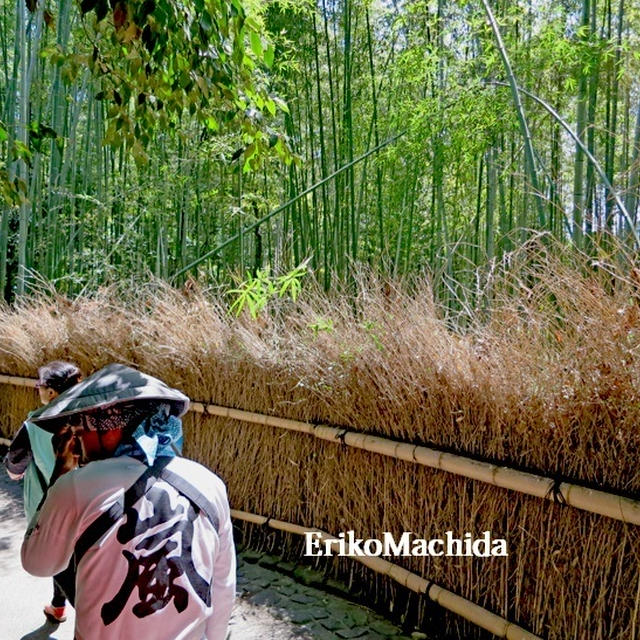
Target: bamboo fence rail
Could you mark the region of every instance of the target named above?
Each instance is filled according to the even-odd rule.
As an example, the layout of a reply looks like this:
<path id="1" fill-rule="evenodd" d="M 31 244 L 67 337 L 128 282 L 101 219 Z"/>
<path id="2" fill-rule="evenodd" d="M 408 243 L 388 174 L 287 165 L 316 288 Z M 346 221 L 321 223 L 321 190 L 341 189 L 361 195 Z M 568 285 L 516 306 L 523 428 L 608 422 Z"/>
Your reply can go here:
<path id="1" fill-rule="evenodd" d="M 554 500 L 579 509 L 636 525 L 640 525 L 640 501 L 630 498 L 567 482 L 561 482 L 553 478 L 509 468 L 422 446 L 350 431 L 346 429 L 288 419 L 200 402 L 191 402 L 190 411 L 309 434 L 319 439 L 339 443 L 397 459 L 422 465 L 543 499 Z M 35 379 L 0 374 L 0 383 L 18 386 L 35 387 Z"/>
<path id="2" fill-rule="evenodd" d="M 437 604 L 501 638 L 509 640 L 541 640 L 540 637 L 460 596 L 420 576 L 379 557 L 354 556 L 354 558 L 375 572 L 388 576 L 405 587 L 417 593 L 425 594 Z M 308 532 L 318 533 L 323 541 L 335 540 L 332 546 L 338 545 L 340 540 L 321 530 L 302 526 L 238 510 L 230 510 L 233 518 L 297 535 L 303 535 Z"/>
<path id="3" fill-rule="evenodd" d="M 12 384 L 16 386 L 23 386 L 35 388 L 36 386 L 37 380 L 32 378 L 28 378 L 8 375 L 0 374 L 0 383 L 7 384 Z"/>
<path id="4" fill-rule="evenodd" d="M 320 425 L 219 406 L 193 402 L 190 407 L 191 411 L 310 434 L 319 439 L 339 443 L 408 462 L 412 462 L 536 497 L 557 501 L 576 508 L 640 526 L 640 501 L 567 482 L 560 482 L 553 478 L 509 468 L 422 446 L 355 432 L 342 428 Z"/>

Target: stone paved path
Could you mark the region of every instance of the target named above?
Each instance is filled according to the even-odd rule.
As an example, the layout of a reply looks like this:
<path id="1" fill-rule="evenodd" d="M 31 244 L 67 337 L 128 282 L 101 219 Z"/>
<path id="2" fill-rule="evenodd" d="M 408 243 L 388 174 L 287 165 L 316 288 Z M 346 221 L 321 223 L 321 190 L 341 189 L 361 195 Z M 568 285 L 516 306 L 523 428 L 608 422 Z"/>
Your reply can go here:
<path id="1" fill-rule="evenodd" d="M 394 640 L 427 638 L 424 634 L 416 633 L 405 637 L 399 629 L 371 611 L 312 586 L 320 581 L 318 575 L 308 569 L 296 568 L 272 556 L 242 550 L 238 557 L 238 594 L 230 625 L 228 640 L 341 640 L 353 638 L 368 640 Z M 36 578 L 27 574 L 20 565 L 19 550 L 26 524 L 22 508 L 22 489 L 20 484 L 11 482 L 0 467 L 0 591 L 3 607 L 0 617 L 0 640 L 73 640 L 73 610 L 68 611 L 68 621 L 59 626 L 45 623 L 41 608 L 51 597 L 51 580 L 47 578 Z"/>
<path id="2" fill-rule="evenodd" d="M 280 639 L 297 637 L 306 640 L 342 640 L 356 638 L 364 640 L 418 640 L 428 638 L 424 633 L 415 632 L 408 636 L 403 634 L 401 630 L 374 612 L 311 585 L 321 583 L 323 575 L 307 568 L 295 567 L 290 563 L 281 561 L 278 557 L 244 550 L 238 554 L 238 593 L 240 602 L 247 602 L 255 607 L 260 607 L 274 617 L 292 623 L 292 635 L 254 636 Z M 234 635 L 233 623 L 231 637 L 239 640 L 253 636 Z M 341 585 L 333 583 L 338 590 Z"/>

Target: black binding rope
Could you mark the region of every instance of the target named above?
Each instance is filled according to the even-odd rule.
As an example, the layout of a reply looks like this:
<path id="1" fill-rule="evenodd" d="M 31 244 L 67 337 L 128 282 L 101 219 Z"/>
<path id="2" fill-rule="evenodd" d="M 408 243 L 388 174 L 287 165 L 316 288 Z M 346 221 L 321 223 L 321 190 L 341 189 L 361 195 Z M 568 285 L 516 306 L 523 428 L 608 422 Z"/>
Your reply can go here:
<path id="1" fill-rule="evenodd" d="M 429 593 L 431 586 L 433 586 L 435 583 L 429 579 L 426 579 L 426 585 L 424 593 L 427 597 L 429 597 Z"/>
<path id="2" fill-rule="evenodd" d="M 558 504 L 566 505 L 567 503 L 565 498 L 562 493 L 561 488 L 562 480 L 559 478 L 553 478 L 553 483 L 545 495 L 545 498 L 548 498 L 552 496 L 554 502 Z"/>

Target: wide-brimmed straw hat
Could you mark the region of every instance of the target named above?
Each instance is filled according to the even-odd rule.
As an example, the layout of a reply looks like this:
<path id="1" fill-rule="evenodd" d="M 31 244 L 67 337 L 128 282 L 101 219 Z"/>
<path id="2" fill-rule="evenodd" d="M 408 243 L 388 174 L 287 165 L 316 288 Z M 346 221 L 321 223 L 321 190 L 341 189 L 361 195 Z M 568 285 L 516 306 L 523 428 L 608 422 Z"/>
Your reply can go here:
<path id="1" fill-rule="evenodd" d="M 168 405 L 171 414 L 180 417 L 188 410 L 189 398 L 181 392 L 168 386 L 159 379 L 122 364 L 113 363 L 105 367 L 78 384 L 56 397 L 53 401 L 37 410 L 30 416 L 29 421 L 47 431 L 55 432 L 62 426 L 73 422 L 84 415 L 101 414 L 103 409 L 113 413 L 112 409 L 123 408 L 140 409 L 144 406 Z M 138 410 L 130 413 L 137 414 Z"/>

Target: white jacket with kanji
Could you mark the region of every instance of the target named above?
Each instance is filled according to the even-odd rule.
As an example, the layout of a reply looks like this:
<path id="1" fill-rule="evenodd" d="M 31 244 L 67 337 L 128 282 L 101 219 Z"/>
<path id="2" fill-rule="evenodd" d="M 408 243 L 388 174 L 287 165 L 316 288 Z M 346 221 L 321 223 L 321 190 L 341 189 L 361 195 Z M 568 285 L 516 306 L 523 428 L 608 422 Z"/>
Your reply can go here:
<path id="1" fill-rule="evenodd" d="M 221 640 L 225 637 L 235 595 L 235 551 L 226 489 L 219 477 L 195 462 L 177 456 L 168 465 L 169 470 L 183 477 L 211 501 L 219 515 L 218 532 L 209 519 L 171 485 L 159 479 L 81 559 L 76 574 L 76 622 L 75 637 L 79 640 Z M 89 524 L 114 504 L 145 470 L 144 464 L 131 457 L 122 456 L 88 464 L 60 477 L 50 489 L 47 497 L 26 533 L 21 552 L 23 567 L 34 576 L 52 576 L 66 568 L 72 556 L 76 541 Z"/>

